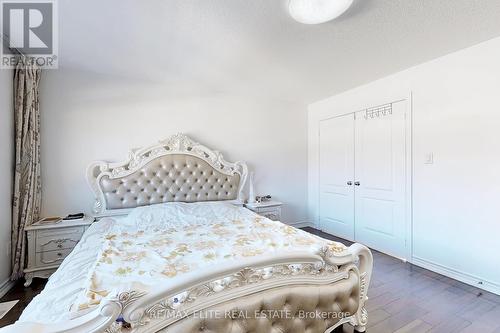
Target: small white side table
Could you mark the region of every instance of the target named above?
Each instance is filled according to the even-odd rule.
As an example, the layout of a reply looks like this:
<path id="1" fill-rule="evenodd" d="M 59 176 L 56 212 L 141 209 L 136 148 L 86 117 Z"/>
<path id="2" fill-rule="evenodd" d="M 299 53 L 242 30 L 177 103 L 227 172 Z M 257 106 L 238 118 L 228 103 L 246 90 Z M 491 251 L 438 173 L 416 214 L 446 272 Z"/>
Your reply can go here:
<path id="1" fill-rule="evenodd" d="M 61 263 L 70 253 L 79 241 L 85 231 L 94 220 L 92 217 L 84 217 L 83 219 L 73 220 L 65 220 L 59 223 L 33 226 L 33 225 L 26 227 L 28 250 L 27 254 L 28 258 L 28 263 L 24 271 L 26 283 L 24 284 L 26 288 L 31 284 L 34 277 L 47 278 L 58 268 Z"/>

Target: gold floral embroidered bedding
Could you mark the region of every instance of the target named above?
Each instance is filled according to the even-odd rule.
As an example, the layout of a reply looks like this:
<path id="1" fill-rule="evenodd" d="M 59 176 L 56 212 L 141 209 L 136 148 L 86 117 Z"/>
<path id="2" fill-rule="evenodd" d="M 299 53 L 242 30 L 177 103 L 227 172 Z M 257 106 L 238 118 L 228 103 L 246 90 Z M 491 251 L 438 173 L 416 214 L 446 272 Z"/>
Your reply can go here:
<path id="1" fill-rule="evenodd" d="M 220 203 L 170 203 L 137 208 L 118 223 L 114 223 L 103 236 L 102 246 L 84 284 L 85 289 L 80 294 L 72 307 L 73 312 L 85 311 L 99 304 L 101 300 L 110 294 L 131 289 L 149 291 L 157 285 L 174 287 L 187 276 L 208 274 L 214 267 L 222 265 L 237 266 L 243 261 L 249 258 L 267 257 L 292 251 L 309 251 L 314 254 L 326 245 L 342 250 L 346 248 L 342 244 L 325 240 L 279 222 L 272 221 L 257 215 L 244 208 L 218 202 Z"/>

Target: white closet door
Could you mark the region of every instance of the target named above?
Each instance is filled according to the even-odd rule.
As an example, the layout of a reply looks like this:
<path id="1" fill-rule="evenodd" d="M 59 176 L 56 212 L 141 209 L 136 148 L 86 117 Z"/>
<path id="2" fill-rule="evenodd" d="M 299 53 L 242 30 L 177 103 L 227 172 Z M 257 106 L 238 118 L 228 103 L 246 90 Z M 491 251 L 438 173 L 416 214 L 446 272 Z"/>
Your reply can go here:
<path id="1" fill-rule="evenodd" d="M 356 241 L 363 243 L 370 247 L 401 258 L 406 257 L 405 248 L 406 223 L 405 216 L 405 126 L 406 100 L 392 104 L 392 114 L 386 109 L 386 115 L 378 108 L 379 115 L 376 114 L 377 109 L 373 109 L 356 113 L 355 130 L 355 158 L 356 162 L 355 171 L 355 212 L 356 220 L 355 229 Z M 370 116 L 373 111 L 374 117 Z"/>
<path id="2" fill-rule="evenodd" d="M 354 114 L 347 115 L 321 121 L 320 126 L 320 222 L 320 226 L 322 230 L 331 234 L 350 240 L 354 240 L 354 187 L 352 184 L 354 180 Z"/>

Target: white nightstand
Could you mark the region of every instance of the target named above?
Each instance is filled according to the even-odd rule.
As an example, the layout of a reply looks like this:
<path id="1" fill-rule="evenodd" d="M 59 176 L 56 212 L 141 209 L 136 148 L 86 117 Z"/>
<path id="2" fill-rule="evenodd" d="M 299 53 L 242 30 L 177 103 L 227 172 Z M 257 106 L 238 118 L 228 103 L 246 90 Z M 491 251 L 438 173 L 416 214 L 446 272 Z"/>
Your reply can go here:
<path id="1" fill-rule="evenodd" d="M 84 232 L 94 220 L 92 217 L 86 217 L 82 219 L 65 221 L 55 224 L 50 224 L 35 226 L 32 225 L 25 228 L 27 235 L 28 250 L 27 254 L 28 258 L 28 264 L 24 271 L 26 281 L 24 286 L 28 287 L 31 283 L 34 277 L 47 278 L 57 269 L 60 264 L 72 250 L 81 238 Z"/>
<path id="2" fill-rule="evenodd" d="M 281 221 L 281 209 L 282 203 L 277 201 L 267 201 L 260 203 L 249 203 L 244 206 L 251 210 L 260 215 L 275 221 Z"/>

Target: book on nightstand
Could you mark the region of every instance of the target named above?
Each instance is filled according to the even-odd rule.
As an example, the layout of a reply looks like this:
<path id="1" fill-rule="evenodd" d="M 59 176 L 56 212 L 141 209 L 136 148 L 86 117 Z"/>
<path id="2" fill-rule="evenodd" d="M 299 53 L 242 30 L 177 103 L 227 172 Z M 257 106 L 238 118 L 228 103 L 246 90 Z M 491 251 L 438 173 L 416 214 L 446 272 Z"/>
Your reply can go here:
<path id="1" fill-rule="evenodd" d="M 32 224 L 35 226 L 46 225 L 51 224 L 55 224 L 59 223 L 64 219 L 61 217 L 46 217 Z"/>

